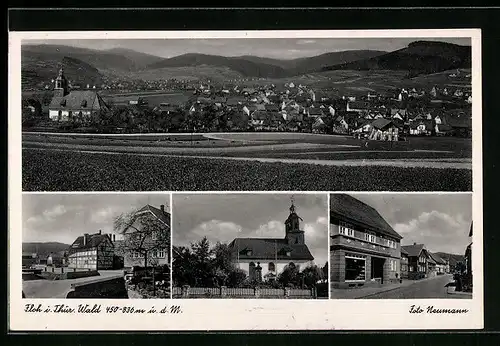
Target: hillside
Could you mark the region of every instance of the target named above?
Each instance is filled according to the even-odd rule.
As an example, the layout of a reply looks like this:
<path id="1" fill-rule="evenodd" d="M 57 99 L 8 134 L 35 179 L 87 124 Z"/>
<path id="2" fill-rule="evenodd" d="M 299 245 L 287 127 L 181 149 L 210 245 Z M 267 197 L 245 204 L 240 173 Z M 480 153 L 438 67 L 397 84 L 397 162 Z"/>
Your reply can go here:
<path id="1" fill-rule="evenodd" d="M 348 63 L 373 58 L 387 53 L 386 51 L 370 50 L 350 50 L 344 51 L 327 53 L 312 57 L 306 58 L 302 58 L 294 60 L 294 66 L 289 69 L 289 75 L 296 75 L 318 71 L 328 66 Z"/>
<path id="2" fill-rule="evenodd" d="M 464 256 L 462 255 L 452 254 L 441 252 L 439 252 L 435 253 L 439 256 L 444 259 L 448 259 L 451 267 L 455 266 L 457 262 L 464 262 Z"/>
<path id="3" fill-rule="evenodd" d="M 62 66 L 65 72 L 65 76 L 72 85 L 86 86 L 87 84 L 92 85 L 101 85 L 105 78 L 103 74 L 93 66 L 73 57 L 66 57 L 49 59 L 49 58 L 40 59 L 32 56 L 23 56 L 21 64 L 22 88 L 32 88 L 46 84 L 51 84 L 51 80 L 56 78 L 59 70 Z"/>
<path id="4" fill-rule="evenodd" d="M 241 74 L 229 68 L 222 66 L 222 67 L 201 65 L 199 66 L 177 67 L 168 67 L 156 69 L 150 69 L 136 72 L 132 75 L 135 79 L 148 80 L 164 80 L 174 78 L 181 80 L 207 80 L 223 82 L 229 80 L 244 78 Z"/>
<path id="5" fill-rule="evenodd" d="M 326 66 L 366 59 L 388 53 L 384 51 L 358 50 L 327 53 L 311 57 L 286 60 L 267 58 L 254 56 L 226 57 L 221 56 L 189 53 L 162 61 L 148 66 L 148 70 L 161 68 L 172 67 L 205 66 L 224 67 L 235 71 L 245 77 L 281 78 L 291 76 L 317 71 Z"/>
<path id="6" fill-rule="evenodd" d="M 37 253 L 40 258 L 44 258 L 48 256 L 52 252 L 54 253 L 67 250 L 71 246 L 63 243 L 55 242 L 23 242 L 22 249 L 23 253 Z"/>
<path id="7" fill-rule="evenodd" d="M 212 55 L 188 53 L 161 61 L 157 63 L 148 66 L 147 69 L 154 69 L 174 67 L 204 66 L 225 67 L 235 71 L 244 76 L 249 77 L 278 78 L 286 76 L 286 71 L 281 67 L 274 65 L 263 63 L 255 62 L 241 58 L 235 57 L 227 57 Z"/>
<path id="8" fill-rule="evenodd" d="M 162 60 L 162 58 L 128 49 L 118 48 L 107 50 L 98 50 L 59 45 L 23 45 L 21 49 L 22 51 L 22 59 L 28 59 L 41 61 L 52 60 L 60 60 L 66 56 L 74 58 L 91 65 L 100 70 L 121 71 L 135 71 L 143 69 L 149 65 Z"/>
<path id="9" fill-rule="evenodd" d="M 421 41 L 417 41 L 408 45 L 408 47 L 389 53 L 358 61 L 324 67 L 322 70 L 403 70 L 411 72 L 413 74 L 427 74 L 461 68 L 471 68 L 471 47 L 441 42 Z"/>

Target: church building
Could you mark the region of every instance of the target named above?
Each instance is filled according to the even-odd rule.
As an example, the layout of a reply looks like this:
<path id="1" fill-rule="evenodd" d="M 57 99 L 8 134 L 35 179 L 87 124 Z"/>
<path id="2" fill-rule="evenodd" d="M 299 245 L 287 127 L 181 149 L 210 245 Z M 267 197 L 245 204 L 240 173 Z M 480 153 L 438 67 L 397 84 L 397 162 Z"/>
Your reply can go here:
<path id="1" fill-rule="evenodd" d="M 54 95 L 49 106 L 49 118 L 53 121 L 63 122 L 68 121 L 87 122 L 102 111 L 107 111 L 109 108 L 97 92 L 92 90 L 69 90 L 69 84 L 65 76 L 62 67 L 54 83 Z"/>
<path id="2" fill-rule="evenodd" d="M 262 281 L 274 280 L 283 270 L 288 265 L 296 266 L 300 270 L 311 264 L 314 259 L 308 247 L 305 243 L 304 232 L 301 228 L 300 224 L 302 220 L 296 212 L 295 206 L 292 201 L 290 208 L 290 213 L 285 223 L 285 234 L 283 238 L 235 238 L 229 245 L 232 253 L 232 257 L 237 267 L 245 271 L 251 279 Z"/>

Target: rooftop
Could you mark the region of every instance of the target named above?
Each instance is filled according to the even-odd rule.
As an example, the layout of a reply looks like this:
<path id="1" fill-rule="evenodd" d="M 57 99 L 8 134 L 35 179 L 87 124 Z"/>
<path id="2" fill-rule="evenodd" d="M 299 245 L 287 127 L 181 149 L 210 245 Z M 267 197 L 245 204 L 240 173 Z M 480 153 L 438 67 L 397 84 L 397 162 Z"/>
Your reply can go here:
<path id="1" fill-rule="evenodd" d="M 402 238 L 385 220 L 374 208 L 347 194 L 332 194 L 330 197 L 330 212 L 336 216 L 342 218 L 346 218 L 351 221 L 353 221 L 373 230 L 377 231 L 385 235 L 400 239 Z"/>

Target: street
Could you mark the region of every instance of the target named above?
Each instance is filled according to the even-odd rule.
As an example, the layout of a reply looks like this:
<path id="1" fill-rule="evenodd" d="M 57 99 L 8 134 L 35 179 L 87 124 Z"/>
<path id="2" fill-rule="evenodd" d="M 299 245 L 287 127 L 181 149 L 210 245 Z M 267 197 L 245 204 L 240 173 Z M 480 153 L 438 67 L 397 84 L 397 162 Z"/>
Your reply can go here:
<path id="1" fill-rule="evenodd" d="M 388 291 L 375 294 L 365 297 L 367 299 L 406 299 L 425 298 L 429 299 L 438 298 L 444 298 L 461 299 L 468 298 L 467 296 L 459 295 L 451 295 L 447 293 L 447 288 L 445 285 L 453 281 L 452 275 L 444 275 L 429 279 L 425 279 L 421 281 L 415 281 L 415 283 Z"/>
<path id="2" fill-rule="evenodd" d="M 75 279 L 57 280 L 47 280 L 38 275 L 28 274 L 23 274 L 23 292 L 27 298 L 66 298 L 66 296 L 71 289 L 71 284 L 76 283 L 80 283 L 98 278 L 110 277 L 116 275 L 123 275 L 123 270 L 99 270 L 99 276 L 94 276 Z"/>

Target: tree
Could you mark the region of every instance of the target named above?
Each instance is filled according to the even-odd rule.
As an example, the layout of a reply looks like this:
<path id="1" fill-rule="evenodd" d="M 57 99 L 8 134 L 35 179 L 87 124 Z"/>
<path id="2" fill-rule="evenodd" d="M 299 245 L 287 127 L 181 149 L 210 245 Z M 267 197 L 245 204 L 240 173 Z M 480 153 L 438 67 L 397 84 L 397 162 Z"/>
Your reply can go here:
<path id="1" fill-rule="evenodd" d="M 327 282 L 329 277 L 329 273 L 328 262 L 325 262 L 325 264 L 322 269 L 322 277 L 323 281 Z"/>
<path id="2" fill-rule="evenodd" d="M 123 235 L 124 240 L 122 249 L 125 254 L 129 256 L 137 256 L 143 260 L 144 268 L 150 266 L 155 267 L 157 263 L 158 252 L 162 251 L 165 253 L 170 249 L 170 233 L 169 227 L 160 220 L 150 214 L 137 215 L 137 211 L 125 214 L 122 214 L 114 219 L 114 231 Z"/>
<path id="3" fill-rule="evenodd" d="M 200 285 L 203 287 L 212 287 L 214 284 L 214 272 L 212 264 L 212 256 L 213 252 L 211 248 L 208 239 L 205 237 L 199 241 L 191 244 L 191 246 L 193 257 L 193 262 L 195 266 L 194 275 L 196 285 Z"/>
<path id="4" fill-rule="evenodd" d="M 174 246 L 172 250 L 173 254 L 173 258 L 172 265 L 173 263 L 172 273 L 174 285 L 178 286 L 189 285 L 194 285 L 194 262 L 192 254 L 189 248 L 182 246 Z"/>
<path id="5" fill-rule="evenodd" d="M 278 277 L 278 282 L 284 287 L 295 287 L 300 286 L 301 282 L 299 274 L 300 274 L 298 268 L 292 263 L 291 263 L 286 266 L 285 267 Z"/>
<path id="6" fill-rule="evenodd" d="M 320 268 L 316 265 L 310 265 L 303 270 L 301 274 L 302 274 L 303 282 L 305 286 L 310 288 L 313 287 L 321 280 L 322 276 L 322 272 Z"/>

